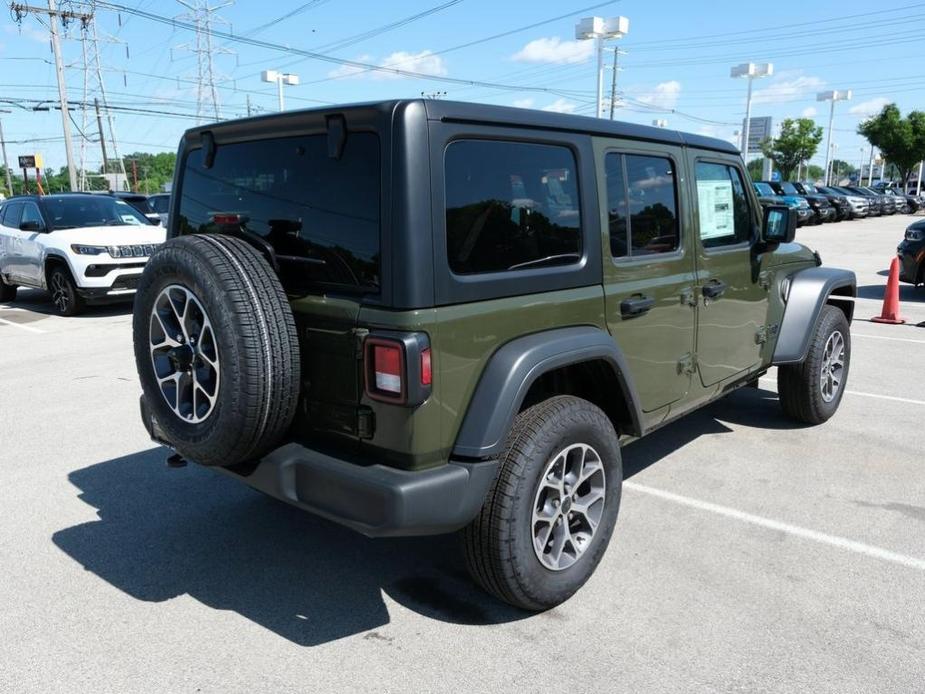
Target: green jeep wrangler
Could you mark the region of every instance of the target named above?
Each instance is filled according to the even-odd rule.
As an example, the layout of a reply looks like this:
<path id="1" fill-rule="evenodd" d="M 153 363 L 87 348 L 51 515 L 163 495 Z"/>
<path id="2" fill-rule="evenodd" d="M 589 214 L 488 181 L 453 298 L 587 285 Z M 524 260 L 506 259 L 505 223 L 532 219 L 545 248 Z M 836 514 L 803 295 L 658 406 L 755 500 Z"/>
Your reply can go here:
<path id="1" fill-rule="evenodd" d="M 190 129 L 180 144 L 167 242 L 151 257 L 140 282 L 134 309 L 134 352 L 143 390 L 141 413 L 151 437 L 174 450 L 169 462 L 210 465 L 272 496 L 374 537 L 461 532 L 466 562 L 476 582 L 502 600 L 528 610 L 548 609 L 571 597 L 592 574 L 612 535 L 622 495 L 621 446 L 757 379 L 774 365 L 784 412 L 805 423 L 823 423 L 837 410 L 848 374 L 855 277 L 850 271 L 822 268 L 819 256 L 793 241 L 796 219 L 787 207 L 760 207 L 738 151 L 725 141 L 632 124 L 550 113 L 440 101 L 403 100 L 270 115 Z"/>

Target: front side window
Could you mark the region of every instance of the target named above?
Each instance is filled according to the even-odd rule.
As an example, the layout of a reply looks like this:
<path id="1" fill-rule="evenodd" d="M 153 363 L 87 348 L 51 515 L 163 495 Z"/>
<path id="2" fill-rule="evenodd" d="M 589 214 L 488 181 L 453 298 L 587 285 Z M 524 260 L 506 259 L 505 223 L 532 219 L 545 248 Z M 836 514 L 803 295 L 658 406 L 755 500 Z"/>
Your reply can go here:
<path id="1" fill-rule="evenodd" d="M 26 222 L 36 222 L 39 228 L 44 228 L 45 225 L 37 206 L 33 203 L 26 203 L 24 206 L 22 216 L 20 220 L 20 225 Z"/>
<path id="2" fill-rule="evenodd" d="M 718 163 L 698 162 L 696 166 L 696 182 L 700 236 L 704 248 L 713 248 L 738 244 L 749 241 L 752 234 L 751 216 L 747 194 L 740 172 L 733 166 Z"/>
<path id="3" fill-rule="evenodd" d="M 380 282 L 380 144 L 375 133 L 350 132 L 340 158 L 329 157 L 327 134 L 291 137 L 217 145 L 213 165 L 205 169 L 201 148 L 188 153 L 181 181 L 178 226 L 180 233 L 241 233 L 258 235 L 266 239 L 276 251 L 283 286 L 289 291 L 307 291 L 317 285 L 335 285 L 347 288 L 378 289 Z"/>
<path id="4" fill-rule="evenodd" d="M 20 218 L 24 204 L 20 202 L 12 202 L 6 204 L 3 209 L 2 224 L 7 227 L 18 229 L 20 224 Z"/>
<path id="5" fill-rule="evenodd" d="M 611 251 L 613 258 L 643 256 L 675 251 L 679 245 L 679 230 L 675 176 L 671 160 L 667 158 L 630 154 L 608 153 L 605 159 L 605 169 L 607 188 L 608 217 Z"/>
<path id="6" fill-rule="evenodd" d="M 455 274 L 472 274 L 557 266 L 577 263 L 582 255 L 580 210 L 576 160 L 571 150 L 565 146 L 485 140 L 461 140 L 450 143 L 445 152 L 446 233 L 449 266 Z"/>

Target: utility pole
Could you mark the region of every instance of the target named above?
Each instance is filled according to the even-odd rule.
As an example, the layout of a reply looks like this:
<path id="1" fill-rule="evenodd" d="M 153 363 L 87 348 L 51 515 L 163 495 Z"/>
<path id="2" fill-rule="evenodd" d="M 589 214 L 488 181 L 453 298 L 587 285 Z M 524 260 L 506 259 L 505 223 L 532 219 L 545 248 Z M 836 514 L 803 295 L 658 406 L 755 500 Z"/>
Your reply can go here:
<path id="1" fill-rule="evenodd" d="M 619 46 L 614 46 L 614 57 L 612 78 L 611 85 L 611 92 L 609 116 L 610 120 L 614 120 L 614 114 L 616 98 L 616 94 L 617 74 L 619 69 L 618 60 L 620 52 Z"/>
<path id="2" fill-rule="evenodd" d="M 575 28 L 575 39 L 580 40 L 595 40 L 595 46 L 597 69 L 597 108 L 595 117 L 600 118 L 604 116 L 603 98 L 604 90 L 604 74 L 603 55 L 604 41 L 610 39 L 618 39 L 623 37 L 629 32 L 629 19 L 621 16 L 604 19 L 600 17 L 589 17 L 581 19 Z"/>
<path id="3" fill-rule="evenodd" d="M 109 173 L 108 168 L 108 161 L 105 138 L 103 128 L 98 99 L 94 97 L 94 103 L 99 134 L 101 148 L 103 167 L 103 173 L 105 174 Z"/>
<path id="4" fill-rule="evenodd" d="M 251 105 L 250 96 L 248 93 L 246 96 L 246 108 L 247 116 L 251 118 L 252 112 Z"/>
<path id="5" fill-rule="evenodd" d="M 55 0 L 48 0 L 48 9 L 20 3 L 11 3 L 10 8 L 17 22 L 21 22 L 25 14 L 48 15 L 51 41 L 54 55 L 61 111 L 70 186 L 72 190 L 78 190 L 77 170 L 74 159 L 70 125 L 70 116 L 68 107 L 67 92 L 60 42 L 58 19 L 66 22 L 71 19 L 77 19 L 85 24 L 92 18 L 92 14 L 77 13 L 69 10 L 59 11 Z"/>
<path id="6" fill-rule="evenodd" d="M 5 170 L 6 185 L 10 196 L 14 196 L 14 193 L 11 174 L 8 162 L 4 136 L 2 126 L 2 121 L 0 121 L 0 149 L 2 149 L 3 162 Z M 0 113 L 11 113 L 7 110 L 0 110 Z"/>

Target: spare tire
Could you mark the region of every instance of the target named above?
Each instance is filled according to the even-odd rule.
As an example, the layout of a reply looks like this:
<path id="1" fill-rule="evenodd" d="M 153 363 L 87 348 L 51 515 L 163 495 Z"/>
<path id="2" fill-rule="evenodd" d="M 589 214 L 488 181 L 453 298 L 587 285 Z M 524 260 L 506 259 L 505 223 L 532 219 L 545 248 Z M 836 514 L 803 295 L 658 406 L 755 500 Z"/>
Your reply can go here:
<path id="1" fill-rule="evenodd" d="M 229 466 L 256 459 L 276 445 L 291 425 L 298 404 L 300 375 L 300 350 L 294 318 L 279 279 L 262 254 L 247 243 L 228 235 L 198 234 L 174 238 L 161 245 L 148 262 L 139 283 L 134 306 L 133 329 L 136 365 L 147 405 L 165 439 L 185 458 L 204 465 Z"/>

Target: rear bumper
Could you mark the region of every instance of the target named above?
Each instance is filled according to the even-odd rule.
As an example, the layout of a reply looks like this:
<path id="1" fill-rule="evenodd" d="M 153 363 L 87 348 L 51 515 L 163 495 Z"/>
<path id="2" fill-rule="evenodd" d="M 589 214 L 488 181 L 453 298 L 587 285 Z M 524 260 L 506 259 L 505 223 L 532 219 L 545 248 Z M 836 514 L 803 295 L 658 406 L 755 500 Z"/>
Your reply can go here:
<path id="1" fill-rule="evenodd" d="M 262 459 L 253 472 L 245 476 L 219 467 L 223 472 L 271 496 L 351 528 L 369 537 L 430 535 L 452 532 L 468 524 L 480 510 L 498 469 L 498 461 L 473 462 L 451 461 L 437 468 L 414 472 L 379 464 L 364 466 L 329 456 L 294 442 L 278 448 Z"/>
<path id="2" fill-rule="evenodd" d="M 364 465 L 325 454 L 296 443 L 288 443 L 273 451 L 260 460 L 251 472 L 244 474 L 224 468 L 215 469 L 275 498 L 351 528 L 370 537 L 433 535 L 453 532 L 467 525 L 479 512 L 500 466 L 497 460 L 470 462 L 452 460 L 438 467 L 422 471 L 408 471 L 380 464 Z M 147 408 L 143 396 L 140 403 L 142 420 L 152 439 L 165 444 L 163 434 Z"/>

